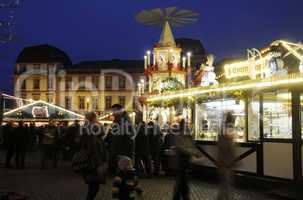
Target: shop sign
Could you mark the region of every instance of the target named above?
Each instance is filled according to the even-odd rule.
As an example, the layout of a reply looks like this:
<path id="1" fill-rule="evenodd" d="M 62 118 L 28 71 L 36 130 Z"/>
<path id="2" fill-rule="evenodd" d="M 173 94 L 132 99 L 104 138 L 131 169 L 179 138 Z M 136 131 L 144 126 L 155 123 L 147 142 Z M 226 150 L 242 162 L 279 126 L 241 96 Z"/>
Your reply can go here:
<path id="1" fill-rule="evenodd" d="M 49 113 L 48 108 L 47 106 L 34 106 L 32 109 L 32 114 L 34 118 L 47 118 L 49 117 Z"/>

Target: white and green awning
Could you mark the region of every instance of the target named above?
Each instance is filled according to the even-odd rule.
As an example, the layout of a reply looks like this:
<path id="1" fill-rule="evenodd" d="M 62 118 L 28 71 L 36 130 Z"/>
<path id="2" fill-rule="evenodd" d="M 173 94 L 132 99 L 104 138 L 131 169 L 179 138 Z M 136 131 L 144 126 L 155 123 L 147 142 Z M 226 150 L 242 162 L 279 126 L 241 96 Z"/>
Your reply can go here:
<path id="1" fill-rule="evenodd" d="M 28 104 L 4 113 L 3 118 L 4 121 L 8 121 L 12 120 L 17 121 L 47 121 L 51 119 L 54 120 L 72 121 L 73 120 L 83 120 L 84 116 L 58 106 L 46 102 L 41 100 L 37 101 L 34 101 Z"/>

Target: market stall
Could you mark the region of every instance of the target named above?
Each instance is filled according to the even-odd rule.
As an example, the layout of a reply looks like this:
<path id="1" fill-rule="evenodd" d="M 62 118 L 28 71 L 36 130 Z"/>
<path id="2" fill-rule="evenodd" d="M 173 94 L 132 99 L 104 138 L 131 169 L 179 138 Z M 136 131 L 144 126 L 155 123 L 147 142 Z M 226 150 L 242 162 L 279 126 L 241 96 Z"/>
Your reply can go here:
<path id="1" fill-rule="evenodd" d="M 254 49 L 248 50 L 248 59 L 237 62 L 232 62 L 224 65 L 217 84 L 205 85 L 205 80 L 201 80 L 201 86 L 173 91 L 158 95 L 149 96 L 146 101 L 150 104 L 172 102 L 192 101 L 195 138 L 200 149 L 208 159 L 204 164 L 208 167 L 216 167 L 216 142 L 219 134 L 224 133 L 223 124 L 227 113 L 231 113 L 234 117 L 234 134 L 237 144 L 237 159 L 234 161 L 239 163 L 237 168 L 238 172 L 253 174 L 264 177 L 271 177 L 295 180 L 302 180 L 302 128 L 303 82 L 303 45 L 282 41 L 275 41 L 267 48 L 260 50 Z"/>
<path id="2" fill-rule="evenodd" d="M 58 121 L 58 122 L 63 121 L 72 122 L 76 120 L 80 120 L 80 121 L 84 120 L 84 116 L 55 105 L 40 100 L 38 101 L 32 101 L 32 102 L 25 105 L 9 111 L 4 113 L 3 117 L 3 121 L 7 122 L 10 121 L 15 121 L 34 122 L 38 125 L 37 123 L 43 124 L 49 122 L 49 120 Z"/>

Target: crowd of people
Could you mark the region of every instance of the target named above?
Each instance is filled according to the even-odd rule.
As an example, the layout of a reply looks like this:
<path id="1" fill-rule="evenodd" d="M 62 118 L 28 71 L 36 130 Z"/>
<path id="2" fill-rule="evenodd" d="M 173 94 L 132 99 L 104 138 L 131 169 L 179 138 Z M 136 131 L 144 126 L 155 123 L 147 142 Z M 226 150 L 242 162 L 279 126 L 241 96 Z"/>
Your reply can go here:
<path id="1" fill-rule="evenodd" d="M 151 178 L 160 175 L 163 170 L 167 175 L 174 171 L 176 175 L 176 181 L 173 200 L 185 199 L 189 199 L 189 190 L 187 180 L 187 172 L 191 162 L 199 162 L 199 158 L 203 157 L 200 151 L 197 150 L 191 137 L 191 130 L 188 124 L 183 120 L 170 126 L 165 126 L 161 130 L 159 125 L 153 122 L 148 122 L 140 121 L 134 126 L 131 122 L 127 112 L 121 111 L 121 107 L 116 107 L 114 112 L 114 120 L 112 124 L 100 124 L 97 120 L 96 114 L 92 112 L 87 114 L 85 124 L 80 125 L 79 121 L 75 121 L 71 126 L 64 122 L 57 124 L 51 120 L 46 126 L 37 127 L 31 122 L 29 126 L 20 121 L 16 127 L 11 121 L 1 128 L 3 137 L 3 144 L 6 149 L 5 167 L 12 168 L 12 158 L 15 157 L 16 168 L 21 169 L 26 167 L 26 152 L 39 149 L 41 156 L 40 165 L 41 169 L 45 169 L 47 158 L 52 162 L 52 167 L 56 168 L 60 159 L 73 162 L 76 153 L 86 151 L 92 165 L 91 169 L 81 173 L 88 187 L 87 200 L 95 199 L 99 189 L 100 185 L 106 182 L 106 173 L 110 174 L 114 176 L 113 190 L 113 199 L 128 200 L 135 200 L 134 193 L 142 194 L 137 177 Z M 226 176 L 225 183 L 229 182 L 226 174 L 230 172 L 225 167 L 222 173 Z M 228 169 L 232 167 L 230 163 Z"/>

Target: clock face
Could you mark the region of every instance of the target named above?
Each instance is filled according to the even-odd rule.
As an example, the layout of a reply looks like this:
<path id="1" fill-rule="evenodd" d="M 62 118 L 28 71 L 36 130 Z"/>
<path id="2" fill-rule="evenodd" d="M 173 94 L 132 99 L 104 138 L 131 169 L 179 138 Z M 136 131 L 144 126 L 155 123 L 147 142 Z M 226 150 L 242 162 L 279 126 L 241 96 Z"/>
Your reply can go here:
<path id="1" fill-rule="evenodd" d="M 161 55 L 160 53 L 158 61 L 160 65 L 161 64 L 165 64 L 166 62 L 166 56 L 165 55 Z"/>

